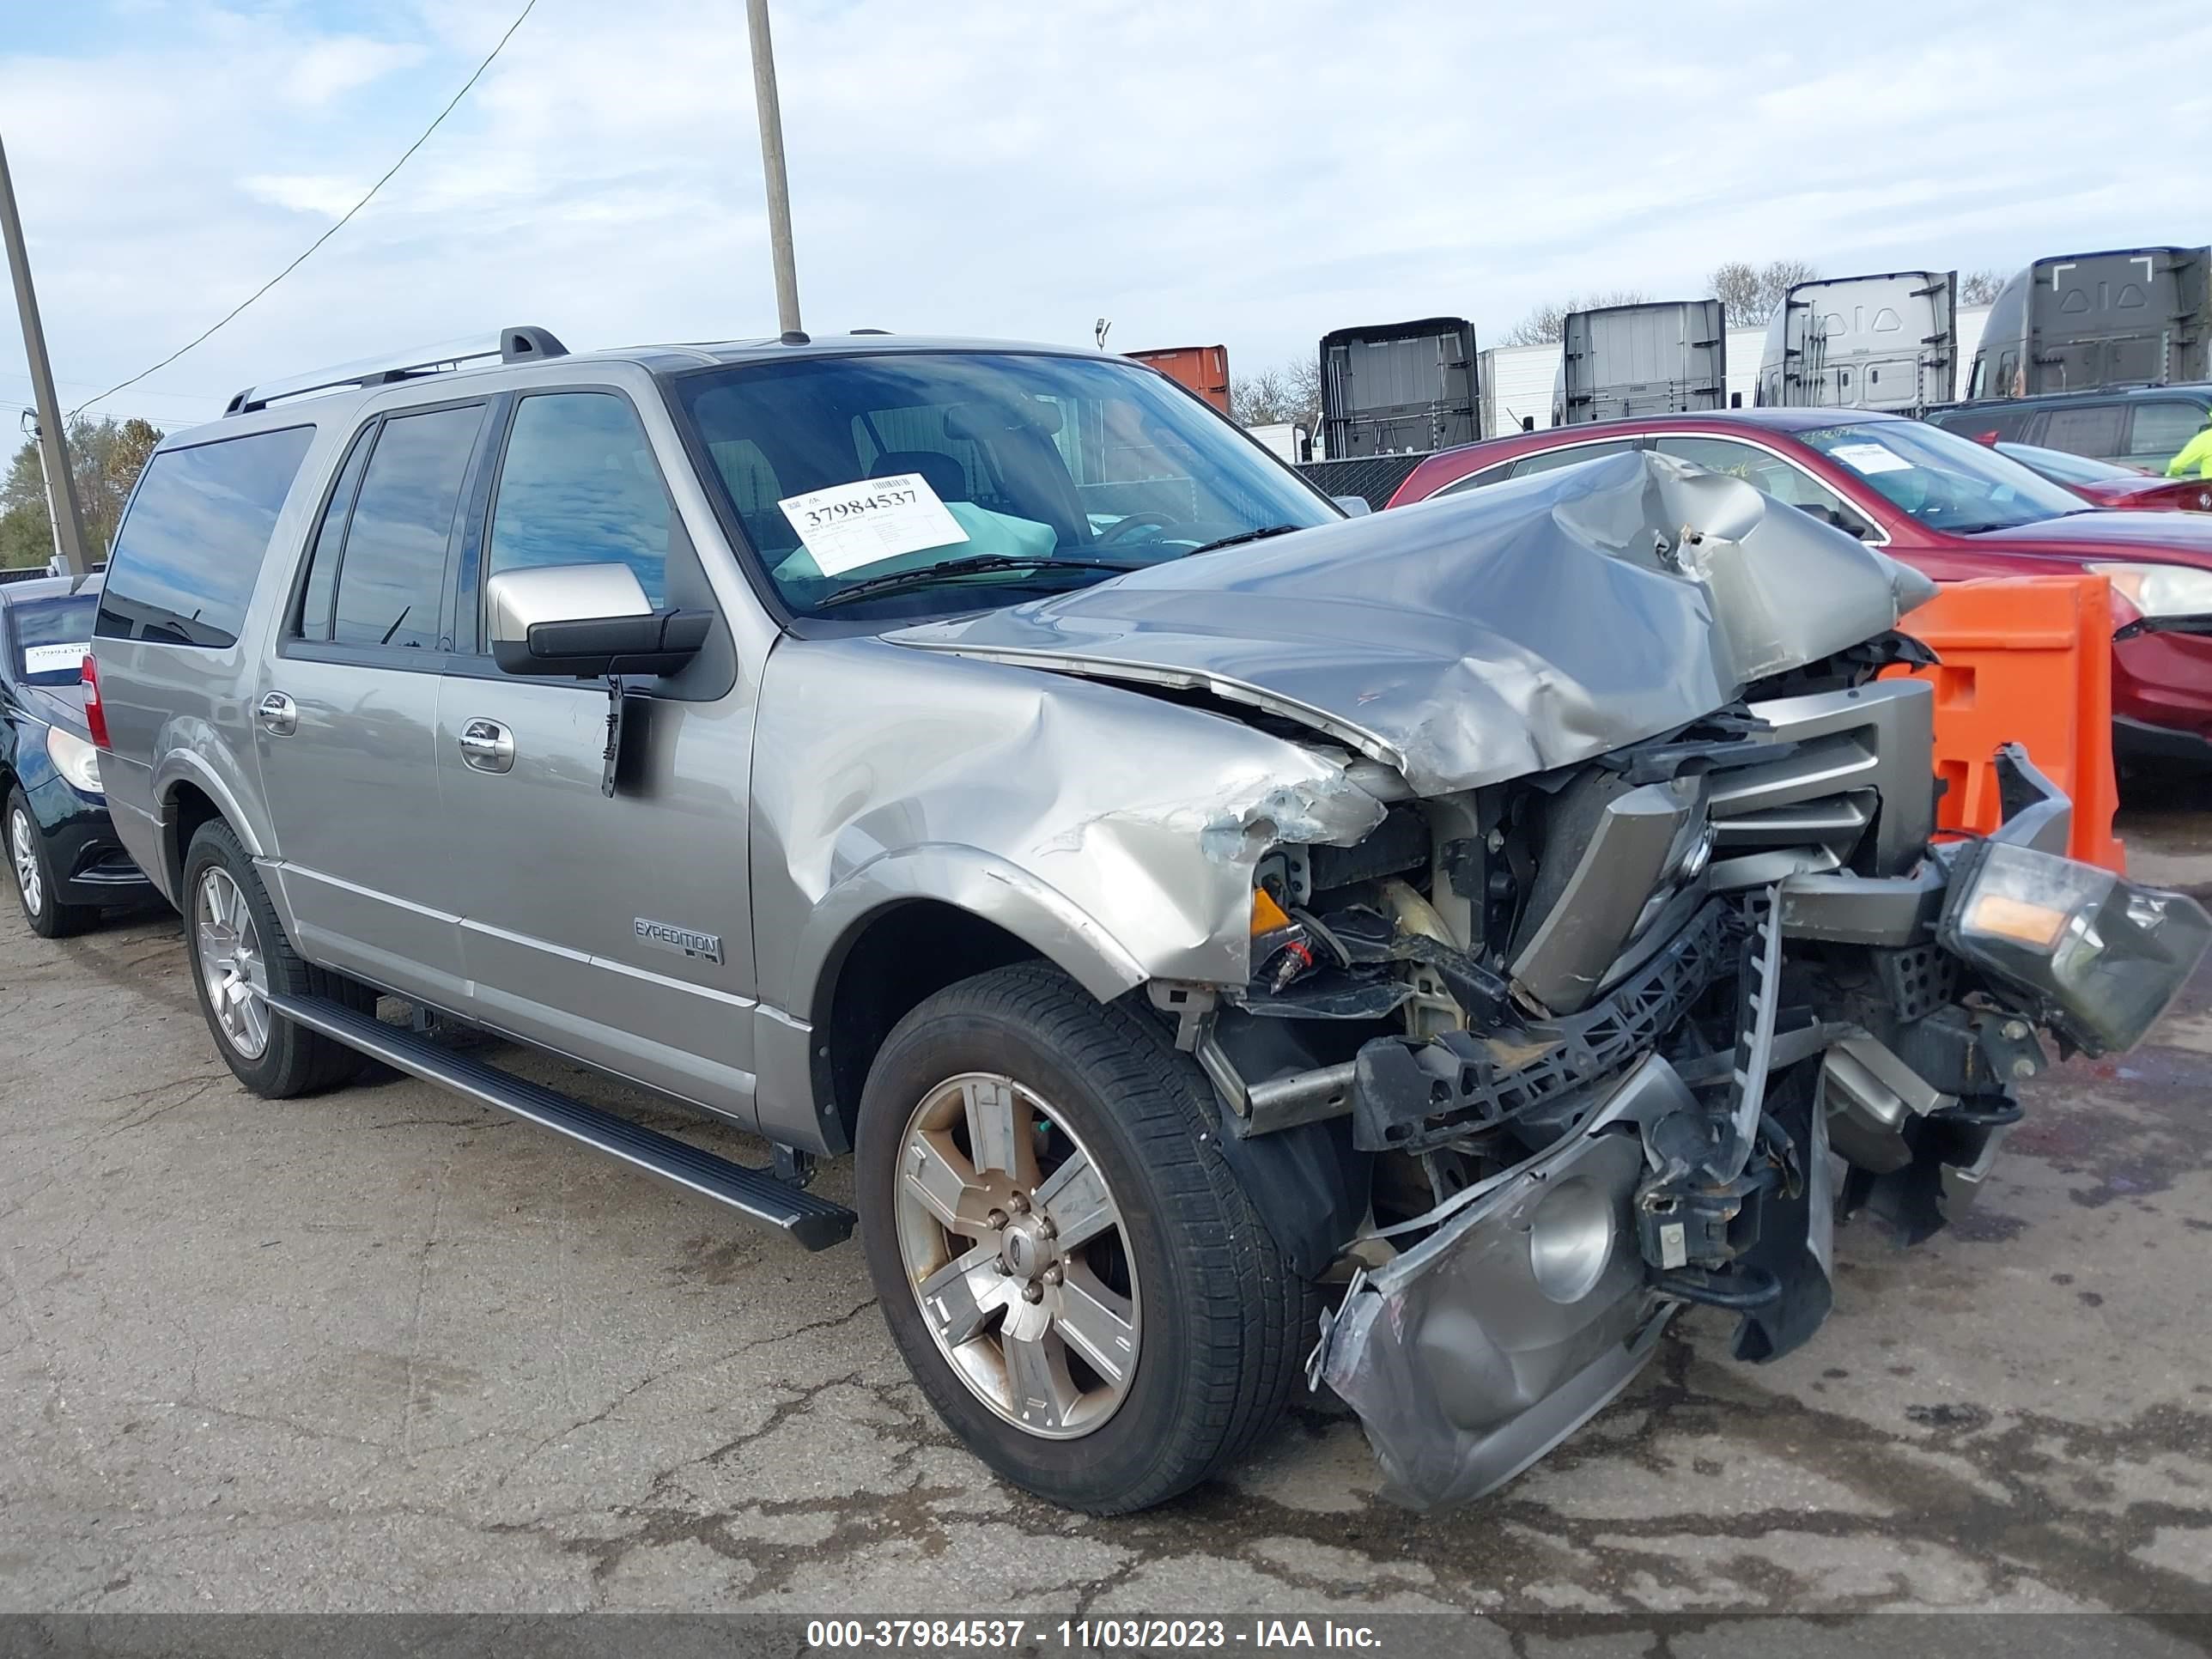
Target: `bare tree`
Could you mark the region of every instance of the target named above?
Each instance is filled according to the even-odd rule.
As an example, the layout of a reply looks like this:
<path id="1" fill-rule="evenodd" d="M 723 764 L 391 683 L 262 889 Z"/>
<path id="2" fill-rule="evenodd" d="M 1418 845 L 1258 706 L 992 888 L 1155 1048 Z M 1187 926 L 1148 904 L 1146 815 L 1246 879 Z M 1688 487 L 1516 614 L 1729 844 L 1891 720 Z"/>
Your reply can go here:
<path id="1" fill-rule="evenodd" d="M 1305 425 L 1310 434 L 1318 432 L 1322 406 L 1322 373 L 1317 356 L 1294 360 L 1285 367 L 1284 373 L 1300 414 L 1293 417 Z"/>
<path id="2" fill-rule="evenodd" d="M 1993 303 L 2002 287 L 2005 279 L 2002 273 L 1992 268 L 1984 268 L 1960 274 L 1956 300 L 1960 306 L 1978 306 Z"/>
<path id="3" fill-rule="evenodd" d="M 1562 300 L 1538 305 L 1500 337 L 1499 343 L 1512 346 L 1556 343 L 1563 339 L 1565 317 L 1576 312 L 1646 302 L 1647 295 L 1637 289 L 1620 289 L 1590 293 L 1587 295 L 1571 294 Z"/>
<path id="4" fill-rule="evenodd" d="M 1317 359 L 1299 359 L 1249 375 L 1232 376 L 1231 390 L 1231 417 L 1244 426 L 1291 422 L 1304 425 L 1310 434 L 1318 425 L 1320 402 L 1320 371 Z"/>
<path id="5" fill-rule="evenodd" d="M 1809 261 L 1781 258 L 1758 267 L 1742 260 L 1728 261 L 1715 269 L 1709 279 L 1710 290 L 1723 302 L 1727 321 L 1730 326 L 1754 326 L 1767 322 L 1784 303 L 1791 287 L 1818 276 L 1818 268 Z"/>

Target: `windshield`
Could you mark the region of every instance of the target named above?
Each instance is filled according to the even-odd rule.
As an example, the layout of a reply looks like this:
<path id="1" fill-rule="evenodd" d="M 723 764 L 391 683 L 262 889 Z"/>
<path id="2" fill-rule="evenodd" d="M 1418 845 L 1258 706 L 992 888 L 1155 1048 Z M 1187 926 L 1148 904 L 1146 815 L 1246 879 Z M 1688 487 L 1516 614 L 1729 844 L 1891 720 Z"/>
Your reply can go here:
<path id="1" fill-rule="evenodd" d="M 1961 533 L 2003 529 L 2091 508 L 2070 491 L 2018 463 L 1963 436 L 1912 420 L 1863 422 L 1799 432 L 1797 438 L 1857 477 L 1891 503 L 1931 528 Z"/>
<path id="2" fill-rule="evenodd" d="M 2045 477 L 2067 484 L 2090 483 L 2141 477 L 2145 475 L 2135 469 L 2049 448 L 2000 441 L 1993 446 L 1999 453 L 2018 461 Z"/>
<path id="3" fill-rule="evenodd" d="M 8 607 L 13 669 L 26 684 L 45 686 L 75 684 L 80 680 L 82 659 L 88 653 L 98 600 L 97 587 L 50 599 L 19 602 Z"/>
<path id="4" fill-rule="evenodd" d="M 1106 360 L 1008 353 L 944 352 L 803 358 L 680 376 L 672 385 L 749 540 L 793 611 L 899 618 L 995 605 L 1109 579 L 1116 571 L 1182 557 L 1230 538 L 1332 521 L 1338 510 L 1282 465 L 1152 370 Z"/>

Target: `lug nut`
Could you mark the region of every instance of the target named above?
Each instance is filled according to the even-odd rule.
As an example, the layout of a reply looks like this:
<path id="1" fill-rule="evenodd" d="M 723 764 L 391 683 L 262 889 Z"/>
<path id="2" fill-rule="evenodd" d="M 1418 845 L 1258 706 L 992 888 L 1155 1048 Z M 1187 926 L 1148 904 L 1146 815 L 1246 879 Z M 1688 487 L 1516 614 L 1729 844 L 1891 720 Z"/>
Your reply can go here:
<path id="1" fill-rule="evenodd" d="M 1030 1200 L 1024 1194 L 1016 1191 L 1008 1200 L 1008 1206 L 1013 1213 L 1018 1215 L 1028 1213 L 1030 1208 Z"/>
<path id="2" fill-rule="evenodd" d="M 1062 1283 L 1064 1276 L 1062 1268 L 1057 1262 L 1044 1268 L 1042 1277 L 1043 1284 L 1057 1287 Z"/>
<path id="3" fill-rule="evenodd" d="M 1042 1289 L 1036 1283 L 1029 1283 L 1023 1285 L 1022 1297 L 1026 1303 L 1033 1304 L 1040 1303 L 1042 1297 Z"/>
<path id="4" fill-rule="evenodd" d="M 994 1230 L 1003 1230 L 1008 1223 L 1008 1214 L 1004 1210 L 994 1207 L 988 1212 L 986 1218 L 988 1225 Z"/>
<path id="5" fill-rule="evenodd" d="M 2004 1036 L 2014 1041 L 2025 1040 L 2029 1035 L 2029 1028 L 2023 1021 L 2016 1020 L 2007 1021 L 2002 1029 Z"/>

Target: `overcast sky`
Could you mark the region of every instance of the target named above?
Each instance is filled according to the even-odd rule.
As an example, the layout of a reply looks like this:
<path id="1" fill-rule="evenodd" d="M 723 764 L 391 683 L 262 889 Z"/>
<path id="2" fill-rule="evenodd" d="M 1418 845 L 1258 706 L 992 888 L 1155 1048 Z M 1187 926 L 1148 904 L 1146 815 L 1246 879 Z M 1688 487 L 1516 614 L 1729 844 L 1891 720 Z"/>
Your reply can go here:
<path id="1" fill-rule="evenodd" d="M 1419 0 L 773 0 L 805 321 L 817 333 L 860 326 L 1087 343 L 1103 316 L 1116 349 L 1225 342 L 1238 371 L 1306 355 L 1331 327 L 1435 314 L 1469 316 L 1486 343 L 1537 302 L 1573 289 L 1637 286 L 1660 298 L 1692 297 L 1719 259 L 1800 256 L 1832 275 L 1902 268 L 2016 268 L 2042 253 L 2206 240 L 2212 81 L 2177 66 L 2212 63 L 2212 15 L 2191 3 L 1781 5 L 1741 0 L 1589 0 L 1569 7 Z M 743 0 L 540 0 L 496 64 L 370 208 L 228 329 L 103 409 L 176 424 L 210 416 L 243 383 L 532 321 L 578 346 L 757 335 L 775 329 Z M 518 0 L 0 0 L 0 115 L 66 406 L 166 356 L 310 243 L 421 131 L 521 8 Z M 29 403 L 18 337 L 0 343 L 0 405 Z"/>

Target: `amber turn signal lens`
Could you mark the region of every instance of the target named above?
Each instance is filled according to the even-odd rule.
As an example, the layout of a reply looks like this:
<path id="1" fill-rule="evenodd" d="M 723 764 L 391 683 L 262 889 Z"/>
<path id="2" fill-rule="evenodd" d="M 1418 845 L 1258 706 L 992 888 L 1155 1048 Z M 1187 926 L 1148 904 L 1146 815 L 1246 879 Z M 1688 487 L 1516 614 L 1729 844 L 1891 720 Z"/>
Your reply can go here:
<path id="1" fill-rule="evenodd" d="M 1264 888 L 1255 888 L 1253 896 L 1250 931 L 1254 937 L 1290 926 L 1291 919 L 1280 904 Z"/>

